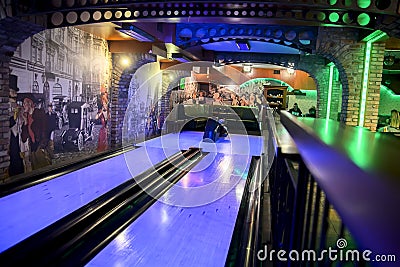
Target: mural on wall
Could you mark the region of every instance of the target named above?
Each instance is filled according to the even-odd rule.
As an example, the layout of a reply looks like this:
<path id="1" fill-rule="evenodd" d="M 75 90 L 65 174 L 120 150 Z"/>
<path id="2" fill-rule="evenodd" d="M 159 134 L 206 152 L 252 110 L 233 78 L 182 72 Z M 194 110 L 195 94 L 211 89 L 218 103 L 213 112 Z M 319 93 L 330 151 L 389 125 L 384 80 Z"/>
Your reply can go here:
<path id="1" fill-rule="evenodd" d="M 80 156 L 107 150 L 109 146 L 108 135 L 108 121 L 110 120 L 109 97 L 110 70 L 111 64 L 107 41 L 73 27 L 65 27 L 41 32 L 24 41 L 16 50 L 10 64 L 11 73 L 10 80 L 10 102 L 11 106 L 10 127 L 11 136 L 9 149 L 10 159 L 9 176 L 15 175 L 42 168 L 46 166 L 65 161 L 70 159 L 72 154 Z"/>
<path id="2" fill-rule="evenodd" d="M 153 63 L 148 63 L 140 67 L 132 76 L 130 83 L 128 92 L 129 102 L 125 115 L 124 131 L 123 132 L 124 145 L 127 145 L 145 140 L 160 135 L 162 126 L 160 118 L 161 114 L 161 103 L 159 100 L 162 94 L 161 90 L 162 78 L 158 62 Z"/>
<path id="3" fill-rule="evenodd" d="M 202 104 L 221 105 L 244 106 L 255 106 L 260 107 L 263 103 L 262 98 L 263 100 L 262 92 L 257 91 L 251 92 L 239 91 L 239 87 L 234 85 L 217 85 L 212 83 L 200 81 L 200 82 L 193 81 L 192 79 L 183 78 L 179 88 L 175 88 L 171 93 L 170 101 L 170 105 L 172 108 L 179 104 Z"/>

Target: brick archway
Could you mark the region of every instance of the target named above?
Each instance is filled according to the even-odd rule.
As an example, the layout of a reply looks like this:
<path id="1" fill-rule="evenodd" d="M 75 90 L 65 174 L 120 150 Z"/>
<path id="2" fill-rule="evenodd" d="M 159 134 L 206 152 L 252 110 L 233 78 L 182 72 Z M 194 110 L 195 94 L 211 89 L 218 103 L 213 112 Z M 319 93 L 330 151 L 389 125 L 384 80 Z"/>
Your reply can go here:
<path id="1" fill-rule="evenodd" d="M 117 148 L 122 146 L 123 126 L 125 115 L 125 113 L 129 103 L 129 89 L 133 73 L 142 66 L 148 63 L 156 62 L 156 56 L 145 54 L 113 54 L 112 63 L 113 68 L 112 70 L 111 93 L 111 114 L 110 137 L 110 143 L 112 148 Z M 132 63 L 129 67 L 126 67 L 121 64 L 121 59 L 125 57 L 129 58 Z"/>
<path id="2" fill-rule="evenodd" d="M 301 57 L 297 66 L 297 69 L 307 72 L 314 81 L 316 85 L 317 91 L 317 107 L 316 105 L 317 112 L 316 116 L 320 118 L 325 117 L 327 108 L 326 98 L 328 86 L 328 82 L 329 69 L 326 64 L 328 60 L 322 56 L 316 55 L 305 55 Z M 335 100 L 338 102 L 338 99 Z"/>
<path id="3" fill-rule="evenodd" d="M 363 72 L 365 52 L 365 42 L 360 42 L 359 32 L 354 29 L 332 28 L 324 27 L 319 30 L 319 42 L 317 45 L 316 53 L 330 59 L 335 65 L 338 70 L 340 79 L 342 86 L 342 94 L 341 121 L 354 126 L 358 124 L 360 107 L 363 76 Z M 372 53 L 371 68 L 369 74 L 369 80 L 366 103 L 366 110 L 364 127 L 368 128 L 374 132 L 376 129 L 378 118 L 378 112 L 375 110 L 379 107 L 380 89 L 381 84 L 385 43 L 380 42 L 372 44 Z M 335 39 L 330 37 L 335 35 Z"/>

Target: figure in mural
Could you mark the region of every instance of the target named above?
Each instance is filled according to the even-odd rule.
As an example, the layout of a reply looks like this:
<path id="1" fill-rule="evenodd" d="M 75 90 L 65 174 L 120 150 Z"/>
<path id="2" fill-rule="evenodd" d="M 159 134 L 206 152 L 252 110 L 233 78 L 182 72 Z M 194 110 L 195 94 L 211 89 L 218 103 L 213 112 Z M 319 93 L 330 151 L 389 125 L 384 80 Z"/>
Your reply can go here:
<path id="1" fill-rule="evenodd" d="M 254 94 L 255 93 L 250 93 L 248 105 L 252 107 L 256 106 L 256 98 Z"/>
<path id="2" fill-rule="evenodd" d="M 231 105 L 234 106 L 239 106 L 240 104 L 239 97 L 235 94 L 231 94 L 232 100 L 232 101 Z"/>
<path id="3" fill-rule="evenodd" d="M 149 137 L 157 134 L 158 132 L 158 123 L 157 110 L 157 106 L 155 105 L 154 104 L 151 108 L 149 113 L 148 114 L 146 126 L 146 137 Z"/>
<path id="4" fill-rule="evenodd" d="M 47 148 L 47 152 L 49 156 L 49 157 L 51 161 L 54 157 L 54 138 L 55 130 L 58 129 L 58 117 L 56 113 L 53 109 L 53 104 L 49 102 L 48 107 L 48 112 L 46 113 L 47 123 L 47 133 L 46 133 L 48 141 Z"/>
<path id="5" fill-rule="evenodd" d="M 240 106 L 248 106 L 248 97 L 247 99 L 246 94 L 243 94 L 240 99 L 239 102 L 240 100 Z"/>
<path id="6" fill-rule="evenodd" d="M 28 133 L 31 153 L 30 154 L 31 158 L 32 170 L 35 170 L 46 166 L 50 164 L 49 158 L 47 154 L 47 148 L 48 140 L 46 135 L 47 131 L 47 124 L 46 115 L 44 109 L 40 108 L 36 108 L 33 100 L 26 97 L 23 101 L 24 115 L 24 119 L 27 123 Z"/>
<path id="7" fill-rule="evenodd" d="M 99 110 L 95 118 L 101 122 L 101 127 L 99 133 L 97 151 L 98 152 L 106 151 L 108 148 L 108 121 L 110 117 L 110 115 L 108 105 L 108 99 L 106 94 L 102 94 L 102 98 L 101 96 L 102 102 L 102 106 Z"/>
<path id="8" fill-rule="evenodd" d="M 63 120 L 64 124 L 67 124 L 69 122 L 68 113 L 70 101 L 68 99 L 67 102 L 63 103 L 62 112 Z"/>
<path id="9" fill-rule="evenodd" d="M 205 97 L 205 93 L 204 91 L 200 91 L 199 93 L 199 97 L 198 100 L 199 104 L 205 104 L 206 102 Z"/>
<path id="10" fill-rule="evenodd" d="M 10 139 L 9 148 L 10 164 L 8 170 L 9 177 L 20 174 L 25 171 L 23 158 L 25 156 L 21 153 L 21 149 L 20 145 L 22 141 L 21 137 L 23 122 L 22 113 L 21 113 L 16 101 L 18 88 L 14 89 L 10 88 L 10 93 L 9 97 L 10 101 L 12 115 L 10 117 Z"/>
<path id="11" fill-rule="evenodd" d="M 219 92 L 215 92 L 213 95 L 213 105 L 224 105 L 222 97 Z"/>
<path id="12" fill-rule="evenodd" d="M 262 97 L 261 98 L 261 93 L 257 93 L 256 91 L 255 96 L 255 104 L 261 111 L 261 108 L 263 104 Z"/>

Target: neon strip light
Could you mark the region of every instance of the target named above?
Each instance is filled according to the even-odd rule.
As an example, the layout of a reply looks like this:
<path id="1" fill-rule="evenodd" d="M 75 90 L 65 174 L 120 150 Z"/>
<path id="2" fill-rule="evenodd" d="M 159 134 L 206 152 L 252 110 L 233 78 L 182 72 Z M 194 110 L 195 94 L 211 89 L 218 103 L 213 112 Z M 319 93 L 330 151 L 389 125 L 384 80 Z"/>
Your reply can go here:
<path id="1" fill-rule="evenodd" d="M 330 115 L 331 106 L 332 94 L 333 80 L 334 66 L 336 66 L 332 63 L 331 63 L 327 66 L 329 66 L 329 80 L 328 91 L 328 95 L 327 108 L 326 119 L 329 119 Z"/>
<path id="2" fill-rule="evenodd" d="M 366 104 L 368 85 L 368 78 L 369 74 L 370 60 L 372 43 L 369 40 L 366 44 L 365 54 L 364 65 L 362 88 L 360 104 L 360 110 L 358 126 L 364 127 L 365 114 Z"/>

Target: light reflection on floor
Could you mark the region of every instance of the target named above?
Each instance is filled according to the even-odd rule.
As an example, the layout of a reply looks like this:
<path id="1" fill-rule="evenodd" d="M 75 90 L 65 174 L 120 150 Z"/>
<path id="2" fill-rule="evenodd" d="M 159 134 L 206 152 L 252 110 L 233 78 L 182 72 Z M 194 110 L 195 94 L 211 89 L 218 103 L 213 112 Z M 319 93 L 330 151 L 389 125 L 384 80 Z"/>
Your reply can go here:
<path id="1" fill-rule="evenodd" d="M 216 266 L 224 266 L 236 220 L 252 155 L 260 155 L 262 151 L 262 137 L 254 136 L 249 137 L 236 135 L 215 144 L 201 144 L 202 133 L 196 132 L 186 132 L 179 134 L 172 134 L 156 139 L 150 140 L 140 144 L 149 147 L 163 147 L 186 149 L 190 147 L 202 147 L 206 150 L 211 151 L 208 155 L 152 206 L 126 229 L 86 266 Z"/>

